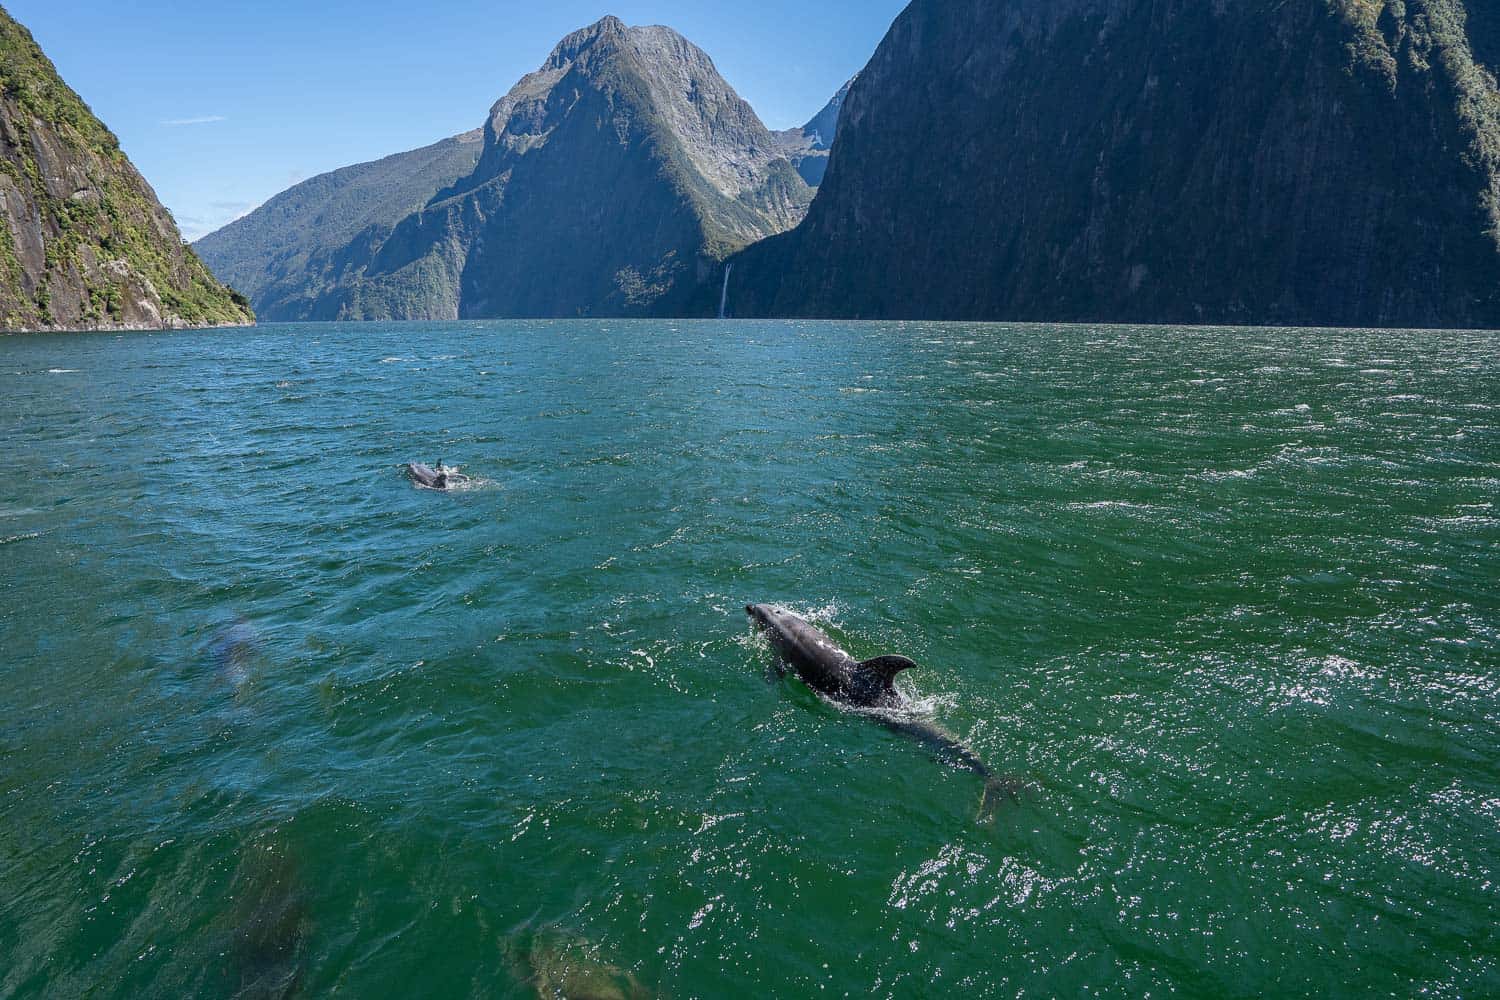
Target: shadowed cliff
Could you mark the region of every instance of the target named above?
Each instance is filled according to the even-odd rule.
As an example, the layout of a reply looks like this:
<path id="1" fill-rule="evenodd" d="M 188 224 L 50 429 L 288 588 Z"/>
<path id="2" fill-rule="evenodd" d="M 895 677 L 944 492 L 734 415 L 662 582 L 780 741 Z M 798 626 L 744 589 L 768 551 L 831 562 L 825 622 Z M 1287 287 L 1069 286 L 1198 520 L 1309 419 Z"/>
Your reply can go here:
<path id="1" fill-rule="evenodd" d="M 803 225 L 734 257 L 729 310 L 737 316 L 776 316 L 1500 327 L 1500 103 L 1491 66 L 1500 53 L 1500 13 L 1470 0 L 1161 3 L 1144 0 L 916 0 L 898 21 L 848 95 L 827 175 Z M 701 315 L 717 308 L 719 286 L 710 280 L 694 304 Z"/>

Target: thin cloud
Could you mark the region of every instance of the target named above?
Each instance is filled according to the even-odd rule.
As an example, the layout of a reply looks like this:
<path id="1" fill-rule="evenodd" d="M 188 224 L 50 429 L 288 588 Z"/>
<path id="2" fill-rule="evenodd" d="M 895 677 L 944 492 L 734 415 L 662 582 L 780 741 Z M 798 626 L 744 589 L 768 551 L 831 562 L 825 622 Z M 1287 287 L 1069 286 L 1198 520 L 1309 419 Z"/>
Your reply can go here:
<path id="1" fill-rule="evenodd" d="M 227 121 L 226 116 L 216 115 L 206 115 L 195 117 L 160 121 L 160 125 L 167 127 L 179 127 L 212 124 Z"/>
<path id="2" fill-rule="evenodd" d="M 174 216 L 182 235 L 187 242 L 193 243 L 249 215 L 259 206 L 255 203 L 239 201 L 217 201 L 208 203 L 207 207 L 210 211 L 189 215 Z"/>

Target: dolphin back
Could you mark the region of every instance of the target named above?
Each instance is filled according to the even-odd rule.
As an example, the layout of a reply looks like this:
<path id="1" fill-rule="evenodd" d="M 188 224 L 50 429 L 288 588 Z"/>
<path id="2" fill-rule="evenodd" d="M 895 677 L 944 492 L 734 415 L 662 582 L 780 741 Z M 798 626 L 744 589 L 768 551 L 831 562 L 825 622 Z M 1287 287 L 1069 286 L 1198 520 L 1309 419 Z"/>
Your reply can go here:
<path id="1" fill-rule="evenodd" d="M 437 484 L 438 473 L 429 466 L 421 463 L 408 463 L 407 470 L 410 478 L 420 486 L 433 487 Z"/>

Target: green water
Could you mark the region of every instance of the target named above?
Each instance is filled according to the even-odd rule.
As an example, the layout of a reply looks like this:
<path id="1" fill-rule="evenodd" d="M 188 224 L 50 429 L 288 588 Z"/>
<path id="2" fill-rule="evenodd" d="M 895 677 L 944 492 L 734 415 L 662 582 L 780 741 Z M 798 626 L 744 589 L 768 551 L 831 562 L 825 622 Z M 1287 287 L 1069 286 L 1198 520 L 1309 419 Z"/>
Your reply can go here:
<path id="1" fill-rule="evenodd" d="M 257 331 L 0 339 L 0 423 L 12 473 L 0 484 L 0 997 L 524 996 L 609 979 L 617 996 L 1495 996 L 1500 988 L 1500 335 L 923 325 L 578 323 L 264 327 Z M 782 602 L 809 615 L 856 655 L 901 652 L 922 662 L 900 682 L 924 711 L 1029 790 L 986 825 L 975 821 L 980 784 L 891 732 L 775 677 L 742 611 L 748 601 Z M 397 467 L 411 458 L 462 465 L 477 483 L 451 496 L 413 489 Z"/>

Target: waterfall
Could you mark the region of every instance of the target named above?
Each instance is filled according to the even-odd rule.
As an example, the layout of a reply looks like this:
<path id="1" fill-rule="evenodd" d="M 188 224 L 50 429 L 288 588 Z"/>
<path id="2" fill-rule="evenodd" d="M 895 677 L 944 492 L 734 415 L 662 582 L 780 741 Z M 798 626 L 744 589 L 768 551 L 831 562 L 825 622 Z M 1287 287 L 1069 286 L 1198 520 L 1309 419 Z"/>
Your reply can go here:
<path id="1" fill-rule="evenodd" d="M 718 319 L 723 320 L 727 318 L 727 300 L 730 276 L 732 273 L 733 263 L 726 265 L 726 267 L 721 295 L 721 302 L 718 315 Z"/>

